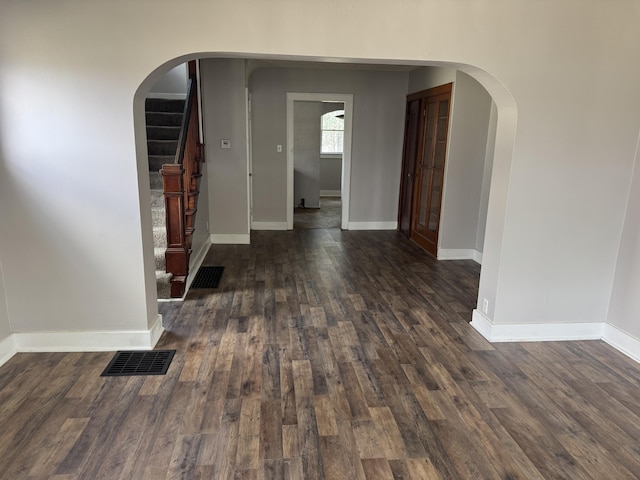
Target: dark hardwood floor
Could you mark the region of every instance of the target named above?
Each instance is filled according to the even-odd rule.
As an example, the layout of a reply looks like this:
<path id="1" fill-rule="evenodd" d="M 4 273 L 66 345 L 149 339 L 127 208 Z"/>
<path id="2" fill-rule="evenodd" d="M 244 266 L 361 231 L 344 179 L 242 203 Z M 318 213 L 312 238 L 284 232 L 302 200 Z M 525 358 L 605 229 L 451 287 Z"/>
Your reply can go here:
<path id="1" fill-rule="evenodd" d="M 341 199 L 333 197 L 320 197 L 320 208 L 294 208 L 294 229 L 323 228 L 340 228 L 341 224 Z"/>
<path id="2" fill-rule="evenodd" d="M 183 304 L 162 304 L 167 330 L 157 348 L 178 349 L 166 376 L 100 378 L 112 353 L 18 354 L 0 369 L 0 474 L 2 479 L 236 479 L 623 479 L 640 477 L 640 367 L 600 341 L 538 343 L 489 344 L 468 325 L 477 290 L 479 266 L 467 261 L 437 262 L 396 232 L 343 232 L 338 229 L 303 229 L 290 232 L 253 232 L 251 246 L 213 246 L 204 264 L 226 266 L 220 287 L 215 290 L 192 290 Z"/>

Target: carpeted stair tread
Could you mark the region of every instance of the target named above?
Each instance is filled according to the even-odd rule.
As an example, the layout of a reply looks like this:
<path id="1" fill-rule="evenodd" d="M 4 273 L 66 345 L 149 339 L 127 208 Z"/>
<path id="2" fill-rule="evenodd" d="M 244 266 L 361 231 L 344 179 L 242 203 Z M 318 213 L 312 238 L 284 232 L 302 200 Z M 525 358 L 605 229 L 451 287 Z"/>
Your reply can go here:
<path id="1" fill-rule="evenodd" d="M 146 130 L 148 139 L 159 140 L 178 140 L 181 130 L 180 126 L 147 126 Z"/>
<path id="2" fill-rule="evenodd" d="M 151 207 L 154 208 L 159 208 L 164 209 L 164 197 L 162 192 L 158 190 L 151 189 Z"/>
<path id="3" fill-rule="evenodd" d="M 153 226 L 153 240 L 154 248 L 162 248 L 166 249 L 167 245 L 166 234 L 166 228 L 163 226 Z"/>
<path id="4" fill-rule="evenodd" d="M 148 138 L 147 142 L 148 150 L 148 154 L 152 156 L 175 156 L 177 150 L 178 144 L 178 140 L 149 140 Z"/>
<path id="5" fill-rule="evenodd" d="M 155 267 L 156 271 L 166 271 L 166 259 L 165 254 L 166 248 L 162 247 L 163 248 L 154 247 Z"/>
<path id="6" fill-rule="evenodd" d="M 165 273 L 167 272 L 156 271 L 156 282 L 158 293 L 158 299 L 170 299 L 170 282 L 171 274 Z"/>
<path id="7" fill-rule="evenodd" d="M 157 173 L 159 172 L 163 165 L 168 164 L 173 164 L 175 160 L 175 154 L 171 155 L 149 155 L 148 159 L 149 163 L 149 171 Z"/>
<path id="8" fill-rule="evenodd" d="M 150 112 L 145 112 L 146 122 L 147 126 L 181 126 L 183 117 L 182 113 L 164 112 Z"/>
<path id="9" fill-rule="evenodd" d="M 145 102 L 145 110 L 155 112 L 173 112 L 182 113 L 184 109 L 185 101 L 176 99 L 152 98 L 147 98 Z"/>
<path id="10" fill-rule="evenodd" d="M 152 223 L 154 227 L 159 227 L 166 228 L 166 214 L 164 208 L 151 208 L 152 218 Z"/>
<path id="11" fill-rule="evenodd" d="M 151 190 L 155 190 L 160 192 L 161 196 L 162 194 L 163 186 L 163 182 L 162 175 L 158 172 L 156 172 L 150 171 L 149 175 L 150 181 L 150 186 Z"/>

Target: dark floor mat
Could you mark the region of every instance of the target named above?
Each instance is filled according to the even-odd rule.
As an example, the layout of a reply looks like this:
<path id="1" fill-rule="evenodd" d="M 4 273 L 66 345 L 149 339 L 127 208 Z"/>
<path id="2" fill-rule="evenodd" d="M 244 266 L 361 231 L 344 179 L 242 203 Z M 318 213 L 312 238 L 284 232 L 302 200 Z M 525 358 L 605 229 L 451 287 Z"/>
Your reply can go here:
<path id="1" fill-rule="evenodd" d="M 100 376 L 123 376 L 146 375 L 165 375 L 176 350 L 156 350 L 154 351 L 118 351 Z"/>
<path id="2" fill-rule="evenodd" d="M 191 288 L 216 288 L 218 287 L 224 270 L 224 266 L 202 266 L 198 271 L 191 285 Z"/>

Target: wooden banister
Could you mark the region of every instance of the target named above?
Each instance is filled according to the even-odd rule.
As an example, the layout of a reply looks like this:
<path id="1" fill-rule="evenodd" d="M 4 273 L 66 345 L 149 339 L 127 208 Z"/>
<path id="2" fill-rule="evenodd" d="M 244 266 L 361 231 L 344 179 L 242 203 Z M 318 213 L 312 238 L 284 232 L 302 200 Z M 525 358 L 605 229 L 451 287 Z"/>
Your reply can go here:
<path id="1" fill-rule="evenodd" d="M 163 165 L 160 171 L 163 179 L 164 196 L 166 213 L 167 249 L 165 253 L 166 265 L 166 272 L 172 274 L 170 281 L 172 298 L 179 298 L 184 295 L 189 269 L 189 262 L 191 251 L 192 237 L 195 230 L 195 221 L 201 173 L 201 164 L 204 160 L 204 149 L 199 140 L 199 106 L 197 92 L 197 81 L 195 71 L 195 61 L 189 63 L 189 71 L 190 75 L 181 131 L 174 163 Z"/>

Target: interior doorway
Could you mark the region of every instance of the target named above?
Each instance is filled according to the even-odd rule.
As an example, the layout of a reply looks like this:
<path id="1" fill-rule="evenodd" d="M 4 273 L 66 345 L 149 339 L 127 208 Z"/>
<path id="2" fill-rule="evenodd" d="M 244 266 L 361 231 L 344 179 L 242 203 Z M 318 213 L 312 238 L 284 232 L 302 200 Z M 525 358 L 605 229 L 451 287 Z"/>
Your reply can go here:
<path id="1" fill-rule="evenodd" d="M 294 229 L 325 228 L 340 228 L 342 211 L 341 206 L 342 165 L 344 137 L 344 104 L 340 102 L 326 102 L 294 101 Z"/>
<path id="2" fill-rule="evenodd" d="M 339 192 L 340 198 L 339 206 L 341 211 L 339 228 L 348 229 L 349 219 L 349 205 L 351 161 L 351 151 L 353 95 L 349 94 L 288 93 L 287 94 L 287 229 L 294 229 L 294 214 L 297 206 L 298 210 L 303 206 L 300 201 L 302 197 L 296 199 L 295 190 L 295 180 L 296 176 L 295 163 L 296 125 L 296 104 L 301 105 L 297 102 L 314 102 L 342 104 L 344 111 L 344 126 L 343 149 L 341 167 L 341 183 Z M 318 198 L 318 204 L 308 204 L 306 197 L 304 207 L 318 207 L 322 199 Z M 307 218 L 307 225 L 311 219 Z M 328 198 L 325 202 L 330 202 Z"/>

